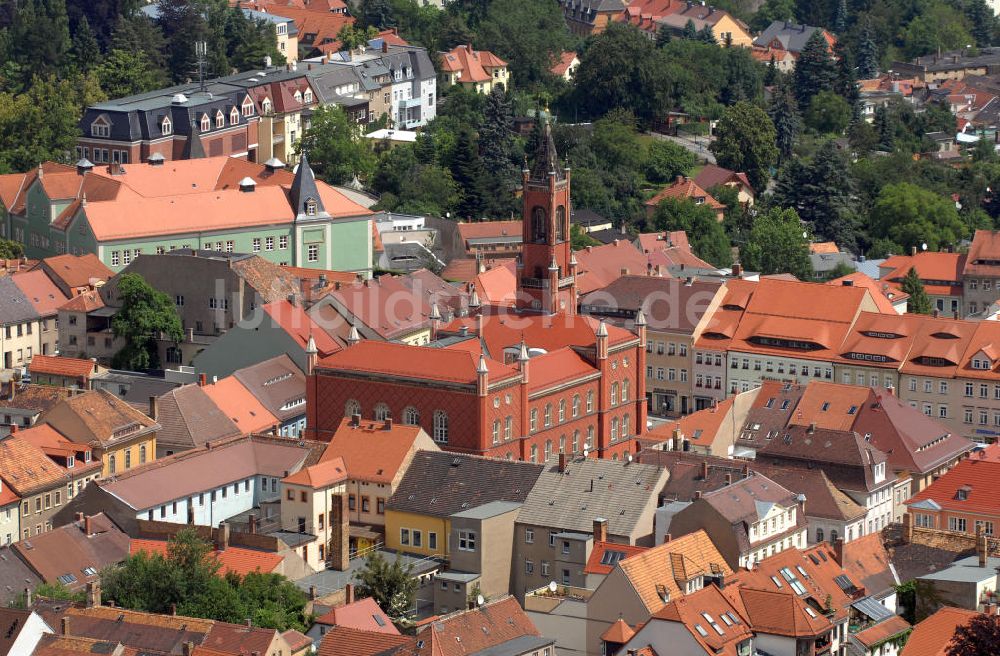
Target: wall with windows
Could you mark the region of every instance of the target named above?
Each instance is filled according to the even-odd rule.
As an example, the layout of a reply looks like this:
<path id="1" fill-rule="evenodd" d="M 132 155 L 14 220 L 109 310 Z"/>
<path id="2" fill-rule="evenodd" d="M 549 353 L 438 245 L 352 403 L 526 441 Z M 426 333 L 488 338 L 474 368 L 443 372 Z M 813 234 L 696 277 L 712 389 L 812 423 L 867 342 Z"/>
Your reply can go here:
<path id="1" fill-rule="evenodd" d="M 450 553 L 447 537 L 450 531 L 450 518 L 398 511 L 388 507 L 385 513 L 385 545 L 388 549 L 427 556 L 439 556 L 447 558 Z"/>
<path id="2" fill-rule="evenodd" d="M 648 330 L 647 334 L 646 353 L 646 386 L 652 400 L 651 412 L 659 416 L 676 417 L 691 413 L 694 408 L 692 393 L 695 380 L 692 370 L 692 339 L 690 335 Z"/>
<path id="3" fill-rule="evenodd" d="M 136 518 L 183 524 L 188 523 L 190 507 L 194 525 L 217 527 L 220 523 L 236 515 L 250 510 L 262 502 L 279 498 L 279 478 L 264 476 L 253 476 L 248 478 L 231 481 L 223 485 L 203 491 L 187 497 L 182 497 L 138 512 Z"/>
<path id="4" fill-rule="evenodd" d="M 156 459 L 156 432 L 148 432 L 136 436 L 124 442 L 100 448 L 94 453 L 101 458 L 103 465 L 102 477 L 106 477 L 129 470 Z"/>
<path id="5" fill-rule="evenodd" d="M 20 502 L 16 500 L 4 506 L 0 506 L 0 545 L 8 545 L 20 539 Z M 0 485 L 4 485 L 1 481 Z"/>

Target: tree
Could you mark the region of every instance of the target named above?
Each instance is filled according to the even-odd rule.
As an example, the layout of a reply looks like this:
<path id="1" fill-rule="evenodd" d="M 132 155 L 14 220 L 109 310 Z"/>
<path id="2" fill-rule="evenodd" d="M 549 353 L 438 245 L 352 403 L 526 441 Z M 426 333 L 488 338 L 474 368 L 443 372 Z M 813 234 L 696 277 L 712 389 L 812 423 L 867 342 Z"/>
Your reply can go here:
<path id="1" fill-rule="evenodd" d="M 460 218 L 473 220 L 483 218 L 484 214 L 489 206 L 489 192 L 487 186 L 488 180 L 479 151 L 475 133 L 471 129 L 465 128 L 458 135 L 450 168 L 452 177 L 459 187 L 459 199 L 457 210 Z"/>
<path id="2" fill-rule="evenodd" d="M 648 148 L 644 169 L 647 180 L 654 183 L 665 183 L 673 180 L 678 176 L 686 176 L 697 163 L 697 159 L 695 155 L 685 148 L 671 141 L 663 140 L 658 140 L 651 143 Z"/>
<path id="3" fill-rule="evenodd" d="M 74 64 L 78 70 L 87 71 L 98 65 L 101 55 L 101 50 L 96 36 L 91 28 L 86 16 L 83 16 L 78 24 L 72 39 L 71 55 Z"/>
<path id="4" fill-rule="evenodd" d="M 800 218 L 810 224 L 820 239 L 836 242 L 844 250 L 857 251 L 858 227 L 851 206 L 852 182 L 845 159 L 837 149 L 832 140 L 828 140 L 819 149 L 811 162 L 804 169 L 796 184 L 799 202 L 794 205 Z"/>
<path id="5" fill-rule="evenodd" d="M 492 194 L 491 208 L 494 214 L 499 214 L 511 205 L 517 180 L 517 172 L 513 157 L 514 152 L 513 115 L 507 91 L 496 85 L 487 97 L 484 109 L 484 118 L 478 133 L 479 152 Z"/>
<path id="6" fill-rule="evenodd" d="M 23 80 L 28 81 L 35 75 L 46 77 L 60 72 L 65 66 L 72 46 L 65 0 L 26 0 L 13 4 L 20 7 L 14 15 L 12 24 L 9 29 L 10 42 L 12 46 L 12 60 L 21 66 L 24 75 Z"/>
<path id="7" fill-rule="evenodd" d="M 1000 617 L 994 615 L 978 614 L 972 616 L 967 623 L 958 626 L 953 637 L 946 650 L 947 656 L 989 656 L 996 653 L 997 646 L 1000 642 Z"/>
<path id="8" fill-rule="evenodd" d="M 110 98 L 117 98 L 146 92 L 161 88 L 164 82 L 162 74 L 152 66 L 148 60 L 144 51 L 140 50 L 128 51 L 119 49 L 115 49 L 110 51 L 105 59 L 95 70 L 101 87 Z"/>
<path id="9" fill-rule="evenodd" d="M 877 140 L 877 146 L 881 151 L 891 152 L 894 147 L 894 129 L 891 118 L 885 106 L 878 106 L 875 110 L 873 122 Z"/>
<path id="10" fill-rule="evenodd" d="M 689 19 L 685 24 L 681 34 L 682 38 L 689 39 L 693 39 L 697 38 L 698 34 L 696 27 L 693 21 L 693 19 Z"/>
<path id="11" fill-rule="evenodd" d="M 658 48 L 662 48 L 672 40 L 672 35 L 670 29 L 667 25 L 663 25 L 657 30 L 656 41 L 656 45 Z"/>
<path id="12" fill-rule="evenodd" d="M 378 30 L 370 24 L 366 29 L 352 24 L 346 24 L 338 31 L 337 38 L 341 45 L 341 49 L 347 51 L 355 51 L 360 47 L 366 45 L 372 39 L 376 38 L 378 34 Z"/>
<path id="13" fill-rule="evenodd" d="M 838 0 L 831 27 L 834 33 L 840 36 L 847 30 L 848 11 L 846 0 Z"/>
<path id="14" fill-rule="evenodd" d="M 964 11 L 971 29 L 971 33 L 975 40 L 976 47 L 988 47 L 992 45 L 994 34 L 997 28 L 997 20 L 995 14 L 985 0 L 967 0 L 964 4 Z"/>
<path id="15" fill-rule="evenodd" d="M 516 83 L 522 85 L 537 83 L 548 79 L 552 62 L 563 52 L 570 49 L 572 44 L 562 11 L 557 2 L 542 2 L 538 0 L 492 0 L 477 31 L 476 45 L 492 52 L 508 62 Z"/>
<path id="16" fill-rule="evenodd" d="M 697 36 L 698 40 L 708 44 L 714 45 L 718 45 L 717 41 L 712 30 L 711 26 L 706 24 L 702 29 L 698 31 Z"/>
<path id="17" fill-rule="evenodd" d="M 570 228 L 571 244 L 572 251 L 581 250 L 589 246 L 597 246 L 602 243 L 593 238 L 578 224 L 572 223 Z"/>
<path id="18" fill-rule="evenodd" d="M 158 86 L 166 86 L 169 82 L 170 76 L 167 64 L 167 47 L 166 40 L 160 28 L 154 21 L 142 13 L 130 17 L 120 16 L 115 25 L 111 37 L 110 50 L 121 50 L 127 52 L 141 52 L 145 54 L 147 60 L 162 81 Z"/>
<path id="19" fill-rule="evenodd" d="M 808 239 L 803 236 L 803 229 L 797 214 L 793 209 L 784 209 L 772 208 L 767 212 L 757 217 L 751 230 L 746 245 L 741 251 L 741 259 L 745 268 L 766 275 L 781 273 L 790 273 L 801 280 L 809 280 L 812 276 L 812 269 L 809 257 Z"/>
<path id="20" fill-rule="evenodd" d="M 888 238 L 908 250 L 926 243 L 928 250 L 937 251 L 948 245 L 955 245 L 969 233 L 951 199 L 909 182 L 885 185 L 878 196 L 871 211 L 871 234 L 875 237 Z"/>
<path id="21" fill-rule="evenodd" d="M 363 181 L 368 179 L 374 170 L 376 160 L 369 140 L 362 136 L 359 126 L 349 117 L 343 108 L 337 105 L 328 105 L 315 109 L 309 129 L 305 130 L 296 148 L 298 152 L 308 152 L 310 163 L 316 175 L 328 183 L 337 185 L 349 183 L 356 177 Z"/>
<path id="22" fill-rule="evenodd" d="M 131 273 L 120 276 L 116 298 L 121 302 L 119 311 L 112 320 L 112 328 L 114 336 L 125 340 L 125 345 L 114 357 L 115 367 L 121 369 L 140 370 L 159 367 L 158 351 L 156 341 L 160 334 L 177 344 L 183 339 L 183 328 L 172 299 L 162 292 L 155 290 L 140 275 Z"/>
<path id="23" fill-rule="evenodd" d="M 848 105 L 850 110 L 850 119 L 860 121 L 862 108 L 860 100 L 860 88 L 852 55 L 842 42 L 838 42 L 834 49 L 837 59 L 837 75 L 833 89 Z"/>
<path id="24" fill-rule="evenodd" d="M 976 41 L 966 27 L 966 19 L 958 9 L 948 4 L 940 2 L 930 4 L 902 29 L 899 38 L 902 45 L 901 49 L 905 59 L 911 59 L 942 50 L 961 48 Z"/>
<path id="25" fill-rule="evenodd" d="M 142 0 L 66 0 L 66 7 L 71 29 L 74 33 L 78 31 L 82 20 L 86 19 L 93 32 L 102 46 L 108 46 L 117 21 L 123 17 L 131 17 L 138 13 L 138 8 L 143 4 Z"/>
<path id="26" fill-rule="evenodd" d="M 0 239 L 0 259 L 17 259 L 23 256 L 24 251 L 22 243 L 12 240 Z"/>
<path id="27" fill-rule="evenodd" d="M 379 551 L 372 551 L 366 558 L 365 566 L 356 574 L 358 582 L 357 592 L 360 597 L 372 597 L 385 613 L 395 620 L 404 617 L 413 605 L 418 582 L 412 574 L 413 564 L 404 566 L 401 559 L 396 558 L 390 564 Z"/>
<path id="28" fill-rule="evenodd" d="M 838 135 L 842 134 L 852 119 L 852 108 L 844 98 L 832 91 L 823 91 L 816 95 L 812 100 L 805 114 L 805 125 L 822 134 L 833 134 Z"/>
<path id="29" fill-rule="evenodd" d="M 776 140 L 776 146 L 778 150 L 778 163 L 783 163 L 792 157 L 794 145 L 800 128 L 800 124 L 795 97 L 789 84 L 781 82 L 773 92 L 768 114 L 775 128 Z"/>
<path id="30" fill-rule="evenodd" d="M 835 64 L 832 58 L 827 42 L 823 36 L 822 30 L 816 29 L 807 41 L 796 63 L 794 72 L 795 90 L 798 102 L 801 107 L 808 106 L 814 96 L 823 91 L 832 89 L 836 74 Z"/>
<path id="31" fill-rule="evenodd" d="M 393 15 L 392 6 L 388 0 L 365 0 L 362 4 L 362 19 L 365 25 L 369 26 L 373 26 L 379 29 L 385 29 L 396 24 Z"/>
<path id="32" fill-rule="evenodd" d="M 870 22 L 866 21 L 861 34 L 857 42 L 856 51 L 856 55 L 858 74 L 859 79 L 871 79 L 877 77 L 879 68 L 879 59 L 878 48 L 873 37 Z"/>
<path id="33" fill-rule="evenodd" d="M 765 189 L 770 175 L 770 169 L 777 160 L 778 150 L 775 145 L 777 138 L 774 124 L 764 111 L 748 102 L 742 101 L 726 109 L 715 130 L 716 137 L 710 148 L 720 166 L 746 173 L 752 188 L 760 190 Z"/>
<path id="34" fill-rule="evenodd" d="M 774 21 L 795 21 L 795 4 L 794 0 L 766 0 L 764 2 L 750 20 L 750 27 L 755 32 L 762 32 Z"/>
<path id="35" fill-rule="evenodd" d="M 903 282 L 901 286 L 903 292 L 909 295 L 908 302 L 908 312 L 915 314 L 932 314 L 932 305 L 929 297 L 926 292 L 923 284 L 914 268 L 911 267 L 904 278 Z"/>
<path id="36" fill-rule="evenodd" d="M 85 98 L 87 90 L 84 80 L 78 77 L 58 79 L 53 76 L 45 78 L 34 78 L 25 93 L 10 93 L 0 92 L 0 172 L 23 171 L 30 169 L 47 160 L 68 161 L 79 133 L 78 124 L 85 100 L 97 101 L 102 98 Z"/>
<path id="37" fill-rule="evenodd" d="M 699 257 L 718 267 L 728 267 L 732 262 L 732 254 L 729 241 L 721 224 L 717 219 L 714 211 L 707 204 L 697 204 L 691 199 L 666 198 L 657 205 L 653 218 L 653 225 L 657 231 L 666 231 L 685 230 L 689 236 L 693 252 Z"/>

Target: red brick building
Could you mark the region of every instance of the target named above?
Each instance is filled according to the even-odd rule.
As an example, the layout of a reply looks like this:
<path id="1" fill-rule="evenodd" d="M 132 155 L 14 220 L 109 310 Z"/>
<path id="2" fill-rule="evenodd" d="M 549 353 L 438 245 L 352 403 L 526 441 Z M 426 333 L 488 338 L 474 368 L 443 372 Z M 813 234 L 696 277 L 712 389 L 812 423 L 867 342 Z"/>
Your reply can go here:
<path id="1" fill-rule="evenodd" d="M 434 322 L 432 343 L 422 346 L 352 339 L 348 347 L 321 360 L 313 356 L 307 391 L 307 432 L 311 438 L 328 441 L 347 415 L 419 425 L 445 450 L 538 462 L 562 453 L 589 453 L 601 458 L 618 458 L 637 451 L 634 438 L 644 433 L 646 422 L 645 381 L 645 320 L 640 313 L 629 330 L 575 314 L 575 261 L 569 247 L 568 212 L 570 187 L 569 170 L 556 170 L 558 160 L 548 129 L 534 171 L 525 172 L 525 238 L 517 285 L 521 310 L 512 313 L 491 305 L 479 308 L 476 316 L 462 317 L 446 325 Z"/>

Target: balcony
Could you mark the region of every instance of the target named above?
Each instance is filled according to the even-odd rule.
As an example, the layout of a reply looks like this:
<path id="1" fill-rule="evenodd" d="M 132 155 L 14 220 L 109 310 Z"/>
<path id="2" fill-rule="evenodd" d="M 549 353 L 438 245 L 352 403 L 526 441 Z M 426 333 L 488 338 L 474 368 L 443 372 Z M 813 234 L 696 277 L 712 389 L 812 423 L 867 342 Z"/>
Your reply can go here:
<path id="1" fill-rule="evenodd" d="M 549 289 L 549 280 L 546 278 L 524 278 L 522 281 L 522 286 L 527 288 L 544 289 Z M 574 277 L 564 277 L 559 279 L 558 286 L 560 289 L 568 286 L 574 281 Z"/>

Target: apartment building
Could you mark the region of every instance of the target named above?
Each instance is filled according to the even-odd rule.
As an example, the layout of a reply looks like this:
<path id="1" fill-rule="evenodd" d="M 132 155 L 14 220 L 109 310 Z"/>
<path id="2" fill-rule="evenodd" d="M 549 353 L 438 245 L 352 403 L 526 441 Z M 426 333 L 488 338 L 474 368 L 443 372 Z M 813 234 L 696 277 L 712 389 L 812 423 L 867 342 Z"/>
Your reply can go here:
<path id="1" fill-rule="evenodd" d="M 2 357 L 0 364 L 6 369 L 16 368 L 25 369 L 35 354 L 51 355 L 56 352 L 58 337 L 58 307 L 68 300 L 67 296 L 51 281 L 44 271 L 38 270 L 20 272 L 0 278 L 0 353 Z"/>
<path id="2" fill-rule="evenodd" d="M 309 542 L 300 546 L 303 560 L 315 570 L 320 571 L 326 568 L 328 562 L 337 570 L 346 570 L 349 561 L 348 552 L 347 471 L 342 458 L 335 457 L 305 468 L 282 479 L 281 522 L 283 531 L 304 535 L 315 539 L 315 550 Z"/>

